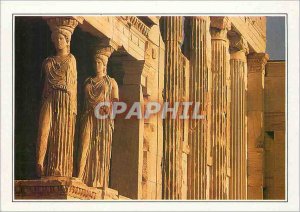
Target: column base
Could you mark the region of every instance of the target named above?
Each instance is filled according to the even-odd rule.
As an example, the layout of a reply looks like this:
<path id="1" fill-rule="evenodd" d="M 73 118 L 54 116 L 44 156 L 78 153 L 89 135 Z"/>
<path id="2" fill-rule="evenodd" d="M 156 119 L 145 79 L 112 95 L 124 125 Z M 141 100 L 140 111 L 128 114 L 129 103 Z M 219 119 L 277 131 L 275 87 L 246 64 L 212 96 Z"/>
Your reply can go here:
<path id="1" fill-rule="evenodd" d="M 130 199 L 118 194 L 118 191 L 108 188 L 94 188 L 86 186 L 80 179 L 72 177 L 42 177 L 44 178 L 33 180 L 15 180 L 14 188 L 15 190 L 15 199 L 35 199 L 39 200 L 46 199 L 57 199 L 90 200 L 128 200 Z"/>

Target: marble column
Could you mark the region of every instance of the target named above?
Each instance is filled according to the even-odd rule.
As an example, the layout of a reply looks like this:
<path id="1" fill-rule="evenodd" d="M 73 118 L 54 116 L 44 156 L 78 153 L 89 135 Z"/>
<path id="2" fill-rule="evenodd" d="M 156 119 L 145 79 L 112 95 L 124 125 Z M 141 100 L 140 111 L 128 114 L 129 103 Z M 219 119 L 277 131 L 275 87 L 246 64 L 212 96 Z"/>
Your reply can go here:
<path id="1" fill-rule="evenodd" d="M 189 101 L 194 103 L 199 102 L 200 106 L 199 110 L 202 114 L 207 116 L 209 99 L 209 80 L 211 56 L 211 37 L 209 32 L 210 24 L 210 17 L 206 16 L 188 17 L 188 24 L 189 30 L 187 35 L 188 37 L 188 45 L 190 64 L 189 89 Z M 188 190 L 187 199 L 207 199 L 209 191 L 208 179 L 209 175 L 208 170 L 208 159 L 209 155 L 208 148 L 209 150 L 208 141 L 208 123 L 207 118 L 198 120 L 189 119 L 189 142 L 190 152 L 188 156 Z"/>
<path id="2" fill-rule="evenodd" d="M 229 123 L 230 85 L 229 52 L 229 47 L 227 33 L 230 28 L 231 24 L 228 18 L 224 17 L 211 17 L 211 29 L 210 27 L 211 35 L 212 61 L 211 65 L 212 81 L 211 106 L 211 135 L 212 146 L 211 150 L 212 160 L 212 166 L 210 196 L 211 199 L 228 199 L 228 190 L 230 170 L 229 157 L 230 146 L 229 145 Z"/>
<path id="3" fill-rule="evenodd" d="M 248 73 L 247 109 L 248 114 L 247 117 L 248 132 L 247 139 L 248 150 L 247 157 L 248 178 L 247 199 L 263 199 L 263 173 L 264 147 L 263 143 L 264 139 L 264 119 L 263 121 L 264 113 L 264 84 L 265 66 L 269 58 L 266 53 L 254 53 L 247 56 Z"/>
<path id="4" fill-rule="evenodd" d="M 237 34 L 233 32 L 230 38 L 230 69 L 231 87 L 230 128 L 230 146 L 231 146 L 230 150 L 231 172 L 229 192 L 229 198 L 235 200 L 246 199 L 247 195 L 247 135 L 246 112 L 246 102 L 247 68 L 247 63 L 246 54 L 248 54 L 248 46 L 247 42 L 244 38 Z"/>
<path id="5" fill-rule="evenodd" d="M 169 112 L 164 120 L 163 127 L 164 132 L 163 135 L 163 159 L 162 166 L 163 164 L 162 195 L 162 199 L 181 199 L 182 194 L 181 190 L 182 186 L 182 147 L 183 149 L 181 123 L 178 118 L 172 119 Z M 182 77 L 182 73 L 180 73 L 182 56 L 180 45 L 181 45 L 183 38 L 182 26 L 183 22 L 182 17 L 176 16 L 170 16 L 166 17 L 161 17 L 162 31 L 162 38 L 165 44 L 165 73 L 164 77 L 165 81 L 164 88 L 164 102 L 168 102 L 172 108 L 175 102 L 179 102 L 181 99 Z"/>

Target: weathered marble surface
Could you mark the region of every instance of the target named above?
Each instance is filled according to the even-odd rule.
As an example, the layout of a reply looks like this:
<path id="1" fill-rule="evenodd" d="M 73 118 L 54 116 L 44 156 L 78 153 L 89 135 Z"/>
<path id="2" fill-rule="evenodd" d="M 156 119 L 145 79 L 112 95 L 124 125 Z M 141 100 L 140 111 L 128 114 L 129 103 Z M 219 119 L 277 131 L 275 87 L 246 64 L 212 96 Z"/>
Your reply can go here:
<path id="1" fill-rule="evenodd" d="M 80 200 L 101 200 L 110 199 L 117 200 L 122 199 L 124 200 L 129 199 L 123 196 L 118 194 L 118 191 L 109 188 L 103 189 L 89 187 L 84 184 L 80 179 L 72 177 L 42 177 L 41 179 L 35 180 L 16 180 L 14 185 L 15 187 L 15 199 L 57 199 Z"/>

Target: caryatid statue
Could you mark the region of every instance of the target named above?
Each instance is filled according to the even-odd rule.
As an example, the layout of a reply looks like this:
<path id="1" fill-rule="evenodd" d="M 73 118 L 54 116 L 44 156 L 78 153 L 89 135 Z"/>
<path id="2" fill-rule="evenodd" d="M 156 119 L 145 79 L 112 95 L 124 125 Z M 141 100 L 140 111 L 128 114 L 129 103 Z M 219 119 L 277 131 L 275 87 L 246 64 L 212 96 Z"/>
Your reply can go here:
<path id="1" fill-rule="evenodd" d="M 118 86 L 115 80 L 107 75 L 107 67 L 108 59 L 112 53 L 113 49 L 110 47 L 102 47 L 96 51 L 94 57 L 95 70 L 96 70 L 95 76 L 89 78 L 85 81 L 84 100 L 84 108 L 82 118 L 81 117 L 80 147 L 79 170 L 78 177 L 87 185 L 91 187 L 99 187 L 104 188 L 108 187 L 112 142 L 112 136 L 114 125 L 113 120 L 110 116 L 111 108 L 113 101 L 118 101 L 119 97 Z M 95 109 L 97 109 L 97 105 L 102 102 L 106 102 L 108 105 L 100 107 L 100 114 L 108 117 L 104 118 L 95 117 Z"/>
<path id="2" fill-rule="evenodd" d="M 73 149 L 75 125 L 77 110 L 77 76 L 76 61 L 74 57 L 70 52 L 70 46 L 71 36 L 78 22 L 71 18 L 61 17 L 48 19 L 48 24 L 52 32 L 51 38 L 56 50 L 56 55 L 48 57 L 43 61 L 42 70 L 44 77 L 44 86 L 42 96 L 39 120 L 39 124 L 37 144 L 37 174 L 39 177 L 44 176 L 72 176 L 73 168 Z"/>

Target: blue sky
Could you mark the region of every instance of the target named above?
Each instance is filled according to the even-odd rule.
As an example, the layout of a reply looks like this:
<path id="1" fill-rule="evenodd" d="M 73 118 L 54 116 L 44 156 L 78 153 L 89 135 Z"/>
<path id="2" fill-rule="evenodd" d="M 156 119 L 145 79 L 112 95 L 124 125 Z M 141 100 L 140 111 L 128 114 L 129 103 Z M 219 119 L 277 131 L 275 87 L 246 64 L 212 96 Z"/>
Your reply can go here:
<path id="1" fill-rule="evenodd" d="M 267 48 L 266 52 L 270 55 L 270 60 L 285 60 L 285 17 L 283 16 L 268 16 L 267 19 Z"/>

